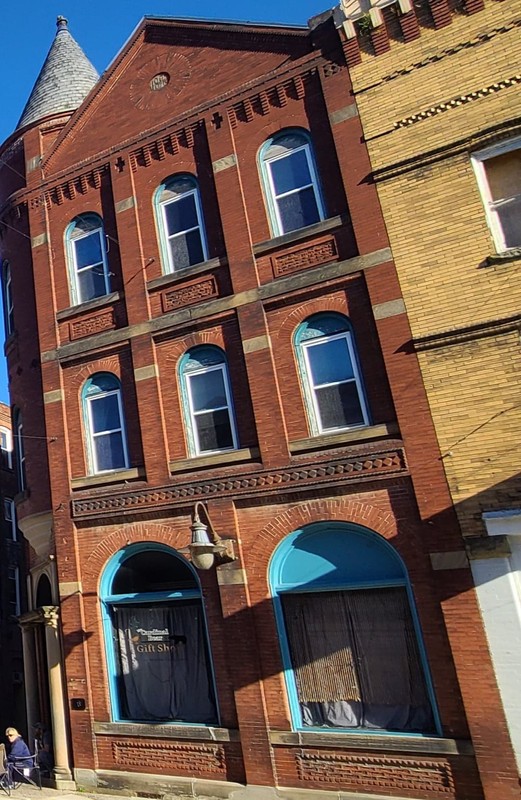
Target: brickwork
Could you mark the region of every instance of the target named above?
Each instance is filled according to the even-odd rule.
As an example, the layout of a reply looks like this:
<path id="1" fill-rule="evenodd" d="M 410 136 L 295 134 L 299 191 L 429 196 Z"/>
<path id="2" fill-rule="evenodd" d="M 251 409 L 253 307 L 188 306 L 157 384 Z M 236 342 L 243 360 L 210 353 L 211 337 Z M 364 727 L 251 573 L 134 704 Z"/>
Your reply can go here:
<path id="1" fill-rule="evenodd" d="M 414 337 L 423 345 L 419 357 L 451 491 L 465 535 L 482 535 L 481 511 L 519 504 L 518 463 L 509 443 L 521 432 L 521 415 L 514 399 L 519 356 L 513 332 L 497 333 L 493 339 L 484 327 L 451 343 L 435 335 L 508 319 L 517 314 L 521 290 L 517 260 L 505 258 L 498 264 L 488 264 L 487 259 L 495 250 L 470 156 L 484 146 L 513 137 L 521 110 L 517 58 L 521 3 L 500 4 L 487 1 L 482 11 L 471 16 L 449 14 L 449 25 L 440 29 L 422 27 L 420 38 L 406 45 L 394 44 L 388 53 L 373 57 L 365 55 L 361 65 L 350 70 L 384 214 Z"/>
<path id="2" fill-rule="evenodd" d="M 519 136 L 520 100 L 518 59 L 521 3 L 467 2 L 463 6 L 433 1 L 413 5 L 418 25 L 416 38 L 393 36 L 388 16 L 383 19 L 379 35 L 388 34 L 389 47 L 366 47 L 362 38 L 343 42 L 350 54 L 352 84 L 413 337 L 452 499 L 465 537 L 480 537 L 485 533 L 482 512 L 518 507 L 521 499 L 518 460 L 511 443 L 521 436 L 521 415 L 517 397 L 520 362 L 518 312 L 521 288 L 516 252 L 499 255 L 489 226 L 472 156 L 484 148 Z M 516 768 L 512 768 L 510 785 L 487 745 L 481 752 L 480 733 L 472 733 L 486 796 L 517 797 Z M 444 602 L 445 623 L 454 630 L 452 641 L 469 637 L 452 624 L 452 597 Z M 495 718 L 494 724 L 504 736 L 504 725 Z M 459 673 L 464 697 L 466 676 Z"/>
<path id="3" fill-rule="evenodd" d="M 13 262 L 16 331 L 7 347 L 14 399 L 28 418 L 27 456 L 29 493 L 20 500 L 19 513 L 28 530 L 38 514 L 52 514 L 47 554 L 54 557 L 60 594 L 67 709 L 75 696 L 85 698 L 85 710 L 68 710 L 73 767 L 82 770 L 107 770 L 116 786 L 119 772 L 148 771 L 152 792 L 161 760 L 168 760 L 168 773 L 258 785 L 319 788 L 410 797 L 484 798 L 468 734 L 492 748 L 501 776 L 496 783 L 484 768 L 487 800 L 511 798 L 511 754 L 499 714 L 489 736 L 490 712 L 497 692 L 467 568 L 445 571 L 432 572 L 430 554 L 463 550 L 398 281 L 365 148 L 341 44 L 334 29 L 315 35 L 300 30 L 244 29 L 150 21 L 143 24 L 84 105 L 65 124 L 19 192 L 10 195 L 5 213 L 19 216 L 2 241 L 2 256 Z M 292 725 L 267 574 L 275 547 L 291 532 L 324 520 L 357 525 L 374 531 L 395 546 L 409 572 L 442 725 L 435 743 L 400 740 L 401 756 L 386 751 L 386 736 L 364 740 L 365 759 L 344 734 L 332 751 L 321 730 L 318 745 L 298 752 L 277 750 L 270 737 L 275 732 L 290 734 Z M 237 562 L 200 575 L 221 720 L 211 733 L 174 725 L 168 735 L 142 737 L 112 722 L 107 662 L 99 598 L 101 574 L 111 558 L 128 545 L 153 541 L 186 553 L 194 501 L 206 502 L 216 530 L 236 540 Z M 303 397 L 292 337 L 309 314 L 332 310 L 350 318 L 371 417 L 369 428 L 313 438 Z M 281 129 L 297 127 L 311 131 L 328 218 L 309 229 L 273 238 L 256 158 L 263 143 Z M 226 351 L 238 428 L 238 460 L 225 453 L 191 460 L 178 364 L 189 347 L 210 343 Z M 191 173 L 199 179 L 210 261 L 178 274 L 165 274 L 154 211 L 154 193 L 167 176 Z M 121 380 L 130 468 L 121 474 L 89 474 L 81 394 L 86 380 L 99 370 L 113 373 Z M 89 211 L 104 217 L 112 294 L 74 308 L 63 232 L 73 218 Z M 26 162 L 41 155 L 35 128 L 23 136 Z M 162 72 L 176 68 L 178 77 L 167 92 L 155 91 Z M 462 640 L 463 630 L 472 630 L 480 658 Z"/>

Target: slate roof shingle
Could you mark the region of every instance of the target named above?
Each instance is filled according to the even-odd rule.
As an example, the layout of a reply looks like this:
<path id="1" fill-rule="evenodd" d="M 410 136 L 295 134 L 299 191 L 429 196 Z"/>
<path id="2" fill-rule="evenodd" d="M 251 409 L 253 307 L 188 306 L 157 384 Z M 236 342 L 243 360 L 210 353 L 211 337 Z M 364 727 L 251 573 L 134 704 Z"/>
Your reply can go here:
<path id="1" fill-rule="evenodd" d="M 86 96 L 99 79 L 98 72 L 69 32 L 67 20 L 60 16 L 57 20 L 57 33 L 17 125 L 17 130 L 47 116 L 72 111 L 79 107 Z"/>

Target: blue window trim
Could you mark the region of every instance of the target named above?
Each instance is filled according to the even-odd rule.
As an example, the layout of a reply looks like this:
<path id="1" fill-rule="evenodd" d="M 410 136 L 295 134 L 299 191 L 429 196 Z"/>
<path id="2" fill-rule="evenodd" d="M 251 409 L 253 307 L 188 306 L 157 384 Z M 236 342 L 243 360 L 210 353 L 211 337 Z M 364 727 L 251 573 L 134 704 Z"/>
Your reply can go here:
<path id="1" fill-rule="evenodd" d="M 210 455 L 214 453 L 231 452 L 238 449 L 239 443 L 233 396 L 226 353 L 216 345 L 208 344 L 201 344 L 190 348 L 180 359 L 178 367 L 179 383 L 181 394 L 181 401 L 187 439 L 189 456 L 195 457 L 202 455 Z M 225 389 L 227 396 L 231 430 L 233 443 L 232 447 L 214 451 L 200 451 L 198 447 L 194 421 L 192 414 L 187 377 L 190 373 L 186 369 L 187 363 L 192 359 L 196 360 L 198 353 L 209 353 L 208 369 L 215 367 L 222 367 Z M 206 369 L 202 364 L 201 371 Z M 211 360 L 213 354 L 216 360 Z M 194 374 L 198 371 L 194 370 Z"/>
<path id="2" fill-rule="evenodd" d="M 160 254 L 163 274 L 175 273 L 176 269 L 171 256 L 165 225 L 165 221 L 163 213 L 163 206 L 170 201 L 161 201 L 161 194 L 177 181 L 186 181 L 192 184 L 193 189 L 187 190 L 186 194 L 194 193 L 196 211 L 199 227 L 203 257 L 203 264 L 208 258 L 208 248 L 199 183 L 196 177 L 189 173 L 177 173 L 166 178 L 155 191 L 153 198 L 153 203 L 158 239 L 160 246 Z M 191 267 L 196 267 L 194 263 Z"/>
<path id="3" fill-rule="evenodd" d="M 336 312 L 320 312 L 309 317 L 300 324 L 294 332 L 293 343 L 298 369 L 301 388 L 309 424 L 311 436 L 315 436 L 332 434 L 355 428 L 362 428 L 371 424 L 371 418 L 357 348 L 351 323 L 348 317 Z M 304 352 L 304 341 L 316 341 L 329 339 L 337 335 L 346 337 L 348 347 L 352 362 L 364 421 L 359 424 L 338 428 L 322 430 L 320 424 L 314 393 Z M 338 328 L 336 332 L 305 339 L 306 330 L 314 324 L 320 324 L 327 320 L 331 321 Z"/>
<path id="4" fill-rule="evenodd" d="M 268 569 L 268 575 L 282 659 L 284 676 L 293 729 L 298 731 L 317 732 L 324 732 L 324 728 L 303 725 L 296 684 L 286 632 L 282 604 L 280 598 L 281 594 L 298 592 L 317 593 L 323 591 L 353 590 L 363 588 L 386 588 L 400 586 L 406 588 L 428 695 L 431 705 L 437 735 L 442 736 L 442 728 L 427 657 L 414 597 L 404 562 L 396 550 L 383 537 L 371 530 L 355 524 L 337 522 L 322 522 L 309 525 L 297 530 L 285 537 L 272 554 Z M 338 583 L 324 581 L 321 585 L 290 583 L 284 583 L 281 576 L 284 563 L 296 543 L 317 536 L 323 536 L 326 531 L 357 534 L 366 536 L 388 556 L 402 572 L 402 578 L 384 579 Z M 363 736 L 394 736 L 420 738 L 432 737 L 432 733 L 428 734 L 343 728 L 328 729 L 327 734 L 342 733 Z"/>
<path id="5" fill-rule="evenodd" d="M 302 128 L 287 128 L 281 130 L 264 142 L 258 152 L 258 164 L 265 201 L 267 208 L 270 225 L 273 236 L 280 236 L 285 234 L 281 224 L 270 173 L 267 165 L 270 159 L 266 159 L 266 154 L 270 147 L 279 140 L 289 135 L 300 136 L 306 149 L 319 216 L 319 221 L 325 220 L 327 214 L 315 158 L 312 140 L 308 131 Z"/>
<path id="6" fill-rule="evenodd" d="M 112 722 L 131 722 L 126 719 L 122 719 L 116 678 L 117 670 L 113 640 L 113 627 L 110 606 L 136 603 L 163 602 L 174 602 L 178 600 L 200 599 L 208 653 L 210 677 L 213 686 L 218 724 L 220 725 L 220 715 L 217 691 L 210 644 L 205 604 L 197 572 L 187 560 L 173 548 L 158 542 L 143 542 L 129 545 L 120 550 L 109 560 L 102 573 L 99 586 L 99 591 L 109 688 L 109 694 Z M 199 589 L 145 593 L 130 593 L 122 595 L 114 595 L 111 591 L 113 581 L 119 568 L 130 558 L 142 552 L 152 550 L 163 552 L 182 561 L 192 573 Z M 188 723 L 176 720 L 171 722 L 162 722 L 161 725 L 173 725 L 187 727 L 215 727 L 201 723 Z M 147 720 L 142 724 L 158 724 Z"/>
<path id="7" fill-rule="evenodd" d="M 110 293 L 110 282 L 108 260 L 107 243 L 102 216 L 94 212 L 85 212 L 74 218 L 67 226 L 64 234 L 68 268 L 71 299 L 73 305 L 78 305 L 84 302 L 89 302 L 81 300 L 78 279 L 78 273 L 76 263 L 76 252 L 74 246 L 74 241 L 72 235 L 77 225 L 83 221 L 90 222 L 98 226 L 91 231 L 99 231 L 103 264 L 105 287 L 105 292 L 103 296 Z"/>
<path id="8" fill-rule="evenodd" d="M 117 376 L 112 373 L 106 372 L 98 372 L 89 377 L 82 387 L 81 396 L 81 402 L 83 414 L 88 472 L 93 475 L 110 473 L 129 468 L 129 457 L 126 427 L 121 386 L 121 382 Z M 96 469 L 96 462 L 93 438 L 90 419 L 89 406 L 90 406 L 88 394 L 89 388 L 101 378 L 110 378 L 114 385 L 112 389 L 100 391 L 99 395 L 117 392 L 123 450 L 125 462 L 123 466 L 108 470 L 100 470 Z"/>

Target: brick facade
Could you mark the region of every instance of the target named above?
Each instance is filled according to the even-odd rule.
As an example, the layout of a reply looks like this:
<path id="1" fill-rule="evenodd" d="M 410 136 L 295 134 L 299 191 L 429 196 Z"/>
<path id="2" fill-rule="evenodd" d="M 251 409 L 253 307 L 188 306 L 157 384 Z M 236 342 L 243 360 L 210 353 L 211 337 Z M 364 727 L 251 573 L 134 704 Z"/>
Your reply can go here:
<path id="1" fill-rule="evenodd" d="M 487 537 L 487 515 L 519 512 L 521 486 L 516 452 L 511 449 L 521 427 L 517 396 L 521 363 L 519 347 L 519 249 L 498 247 L 487 221 L 486 199 L 482 196 L 473 158 L 486 148 L 516 140 L 519 132 L 518 43 L 521 5 L 517 2 L 499 3 L 492 1 L 457 5 L 440 2 L 418 3 L 404 16 L 395 3 L 387 9 L 374 31 L 389 44 L 385 53 L 345 26 L 339 33 L 352 64 L 350 71 L 353 89 L 410 325 L 453 503 L 472 559 L 477 584 L 488 583 L 499 607 L 511 607 L 510 625 L 493 621 L 492 607 L 488 608 L 487 634 L 501 628 L 509 641 L 519 641 L 518 608 L 516 539 Z M 519 709 L 508 673 L 516 674 L 520 650 L 506 656 L 494 652 L 494 664 L 505 706 L 510 709 L 510 732 L 516 745 L 518 770 L 521 766 L 521 737 L 518 730 Z M 397 33 L 395 20 L 416 15 L 418 36 Z M 492 572 L 478 578 L 476 561 L 496 562 Z M 513 595 L 506 600 L 499 588 L 499 581 L 511 582 Z"/>
<path id="2" fill-rule="evenodd" d="M 57 771 L 72 769 L 78 785 L 121 787 L 159 793 L 189 784 L 202 793 L 249 787 L 278 787 L 285 798 L 293 788 L 412 798 L 514 798 L 512 756 L 466 560 L 397 277 L 362 136 L 343 50 L 334 28 L 314 34 L 304 30 L 146 20 L 92 93 L 69 120 L 47 120 L 14 134 L 4 147 L 26 176 L 17 186 L 0 167 L 3 213 L 10 226 L 3 231 L 2 257 L 12 264 L 15 330 L 6 343 L 14 406 L 22 412 L 26 437 L 27 489 L 17 508 L 27 538 L 39 536 L 40 556 L 32 562 L 31 581 L 35 588 L 43 574 L 53 577 L 54 604 L 59 607 L 66 697 L 65 724 L 72 745 L 56 747 Z M 441 723 L 440 737 L 409 737 L 293 730 L 267 574 L 275 547 L 293 532 L 323 521 L 363 526 L 390 542 L 406 564 L 421 625 Z M 101 576 L 112 556 L 135 543 L 156 542 L 186 553 L 192 510 L 197 499 L 206 503 L 216 530 L 235 540 L 239 560 L 200 575 L 220 713 L 219 727 L 144 724 L 113 722 L 99 597 Z M 372 425 L 329 435 L 311 435 L 293 348 L 294 330 L 313 313 L 340 312 L 352 322 Z M 274 238 L 269 225 L 256 156 L 262 144 L 280 130 L 299 127 L 311 132 L 328 218 L 305 229 Z M 185 430 L 182 395 L 176 376 L 181 356 L 197 343 L 217 345 L 227 353 L 240 445 L 234 453 L 191 457 Z M 164 274 L 153 203 L 154 193 L 168 175 L 194 173 L 199 181 L 208 245 L 208 261 L 192 269 Z M 121 380 L 129 453 L 129 468 L 119 473 L 89 474 L 80 392 L 91 375 L 111 372 Z M 73 218 L 88 211 L 101 215 L 107 236 L 111 294 L 73 307 L 64 232 Z M 177 74 L 164 92 L 153 90 L 155 78 Z"/>

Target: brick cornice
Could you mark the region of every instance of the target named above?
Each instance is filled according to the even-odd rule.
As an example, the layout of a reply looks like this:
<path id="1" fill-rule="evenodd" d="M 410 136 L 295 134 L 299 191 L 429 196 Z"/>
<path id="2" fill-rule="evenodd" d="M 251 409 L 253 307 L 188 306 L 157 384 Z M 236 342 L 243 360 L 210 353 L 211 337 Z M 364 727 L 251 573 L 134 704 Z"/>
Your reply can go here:
<path id="1" fill-rule="evenodd" d="M 95 519 L 144 513 L 159 509 L 166 510 L 187 505 L 201 499 L 232 497 L 249 497 L 259 494 L 265 496 L 272 491 L 277 495 L 299 489 L 331 487 L 340 483 L 357 482 L 408 475 L 404 450 L 399 447 L 383 451 L 360 450 L 354 455 L 321 462 L 298 463 L 294 466 L 278 470 L 256 470 L 224 478 L 200 479 L 196 481 L 187 481 L 152 489 L 122 492 L 73 499 L 71 503 L 71 516 L 77 520 Z"/>

